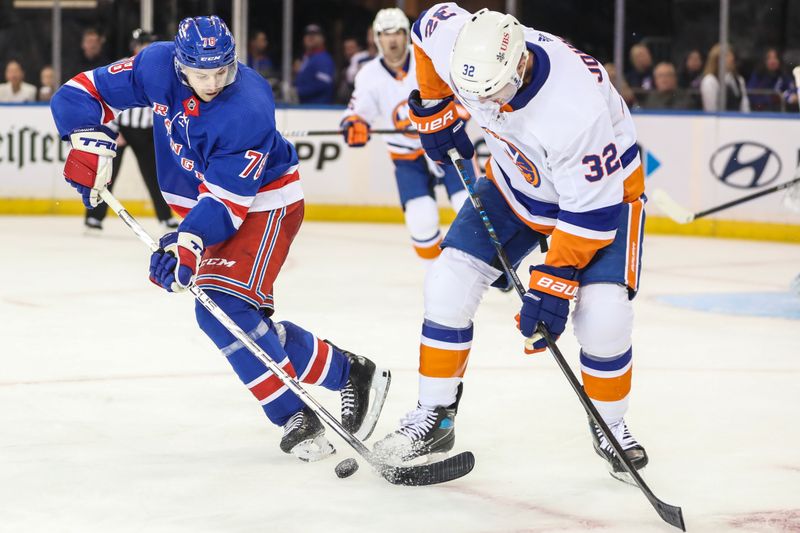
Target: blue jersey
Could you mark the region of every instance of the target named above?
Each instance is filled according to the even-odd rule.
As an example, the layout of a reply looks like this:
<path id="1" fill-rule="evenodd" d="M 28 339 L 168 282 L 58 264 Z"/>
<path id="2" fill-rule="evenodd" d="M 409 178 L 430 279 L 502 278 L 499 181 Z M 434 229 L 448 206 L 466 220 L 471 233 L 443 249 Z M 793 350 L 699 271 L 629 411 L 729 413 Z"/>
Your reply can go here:
<path id="1" fill-rule="evenodd" d="M 207 246 L 225 240 L 239 228 L 248 212 L 271 211 L 303 199 L 297 171 L 298 160 L 295 148 L 276 131 L 274 102 L 270 86 L 258 73 L 240 63 L 235 80 L 210 102 L 204 102 L 179 80 L 174 67 L 174 43 L 158 42 L 147 47 L 135 57 L 79 74 L 61 87 L 51 100 L 51 109 L 60 134 L 64 140 L 77 128 L 107 124 L 123 109 L 148 106 L 153 110 L 155 151 L 159 185 L 165 199 L 174 211 L 185 218 L 179 229 L 199 235 Z"/>

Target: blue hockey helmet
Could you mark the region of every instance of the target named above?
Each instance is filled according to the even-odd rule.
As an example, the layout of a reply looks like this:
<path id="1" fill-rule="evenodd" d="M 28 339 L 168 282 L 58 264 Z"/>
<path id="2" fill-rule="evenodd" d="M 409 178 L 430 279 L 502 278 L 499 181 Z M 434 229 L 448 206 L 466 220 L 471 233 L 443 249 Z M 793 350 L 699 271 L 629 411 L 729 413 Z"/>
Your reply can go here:
<path id="1" fill-rule="evenodd" d="M 183 19 L 180 23 L 174 40 L 175 46 L 175 66 L 177 74 L 184 84 L 190 85 L 186 75 L 187 71 L 197 70 L 218 69 L 225 67 L 233 67 L 227 69 L 227 75 L 223 86 L 228 85 L 234 81 L 237 68 L 237 59 L 234 38 L 226 25 L 218 16 L 211 16 L 191 17 Z"/>

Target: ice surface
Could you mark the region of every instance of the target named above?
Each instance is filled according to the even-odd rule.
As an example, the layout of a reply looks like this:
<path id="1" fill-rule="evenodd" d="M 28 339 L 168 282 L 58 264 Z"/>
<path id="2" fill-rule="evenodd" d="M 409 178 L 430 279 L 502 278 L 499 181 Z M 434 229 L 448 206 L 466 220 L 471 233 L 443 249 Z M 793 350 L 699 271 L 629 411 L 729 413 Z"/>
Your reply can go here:
<path id="1" fill-rule="evenodd" d="M 670 531 L 638 490 L 612 479 L 592 449 L 584 413 L 550 356 L 525 356 L 512 318 L 519 308 L 516 295 L 491 291 L 476 317 L 475 340 L 457 424 L 457 448 L 473 450 L 478 461 L 471 475 L 446 485 L 420 488 L 393 487 L 363 467 L 344 481 L 333 474 L 336 463 L 354 454 L 329 431 L 340 452 L 330 460 L 305 465 L 279 451 L 280 430 L 270 424 L 224 360 L 195 325 L 191 296 L 166 294 L 147 281 L 148 252 L 119 221 L 109 217 L 102 238 L 83 237 L 79 218 L 0 218 L 2 249 L 0 411 L 0 532 L 425 532 Z M 647 237 L 642 290 L 636 302 L 634 383 L 628 423 L 652 460 L 642 474 L 661 500 L 682 506 L 689 531 L 800 531 L 800 320 L 730 315 L 672 307 L 658 298 L 678 294 L 783 293 L 800 269 L 800 246 L 727 240 Z M 393 386 L 373 439 L 393 429 L 400 416 L 415 405 L 423 273 L 402 226 L 305 223 L 276 287 L 278 318 L 290 320 L 393 369 Z M 575 369 L 578 347 L 569 333 L 558 342 Z M 315 388 L 312 392 L 338 413 L 338 394 Z"/>

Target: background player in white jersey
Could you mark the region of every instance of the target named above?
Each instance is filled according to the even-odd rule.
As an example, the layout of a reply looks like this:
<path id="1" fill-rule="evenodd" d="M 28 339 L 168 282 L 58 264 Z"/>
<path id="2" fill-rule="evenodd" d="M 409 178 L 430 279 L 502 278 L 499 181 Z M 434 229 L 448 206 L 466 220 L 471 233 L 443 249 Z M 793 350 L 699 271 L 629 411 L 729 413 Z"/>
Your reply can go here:
<path id="1" fill-rule="evenodd" d="M 378 124 L 399 129 L 410 128 L 407 99 L 410 92 L 417 88 L 414 60 L 409 47 L 409 20 L 399 8 L 387 8 L 379 11 L 373 23 L 373 29 L 380 55 L 363 66 L 355 79 L 355 89 L 341 124 L 347 144 L 352 147 L 364 146 L 369 139 L 369 128 Z M 395 167 L 395 175 L 406 225 L 412 238 L 414 249 L 423 260 L 432 260 L 440 254 L 441 235 L 439 228 L 439 213 L 434 194 L 434 186 L 442 180 L 454 210 L 458 212 L 468 197 L 453 166 L 440 166 L 426 158 L 417 133 L 390 134 L 383 137 Z"/>
<path id="2" fill-rule="evenodd" d="M 516 266 L 537 246 L 543 233 L 552 238 L 544 263 L 531 268 L 530 286 L 518 317 L 521 333 L 529 338 L 540 321 L 555 337 L 564 332 L 572 298 L 577 294 L 573 318 L 574 332 L 581 346 L 580 358 L 584 388 L 638 469 L 649 461 L 644 449 L 630 434 L 624 421 L 631 381 L 633 298 L 637 292 L 643 223 L 644 181 L 630 113 L 600 64 L 556 36 L 521 26 L 514 17 L 484 9 L 472 15 L 453 3 L 437 4 L 421 15 L 412 28 L 419 90 L 409 97 L 410 112 L 428 156 L 437 161 L 447 160 L 449 150 L 456 148 L 462 157 L 470 157 L 473 149 L 454 112 L 453 97 L 457 97 L 481 127 L 492 157 L 487 164 L 487 179 L 478 180 L 476 190 L 512 263 Z M 493 246 L 474 208 L 460 211 L 443 242 L 443 252 L 428 272 L 425 283 L 425 317 L 421 332 L 419 405 L 402 420 L 400 428 L 375 446 L 377 450 L 405 459 L 453 448 L 454 421 L 473 333 L 473 317 L 488 286 L 504 278 Z M 595 448 L 618 477 L 623 470 L 608 443 L 596 427 L 591 427 Z M 534 352 L 546 349 L 542 340 L 534 343 Z"/>

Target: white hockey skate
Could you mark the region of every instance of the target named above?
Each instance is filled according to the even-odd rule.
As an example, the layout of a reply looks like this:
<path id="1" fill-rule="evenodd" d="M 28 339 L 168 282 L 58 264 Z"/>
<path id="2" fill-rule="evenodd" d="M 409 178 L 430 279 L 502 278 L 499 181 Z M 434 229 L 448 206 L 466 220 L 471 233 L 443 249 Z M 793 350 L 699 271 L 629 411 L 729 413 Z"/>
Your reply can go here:
<path id="1" fill-rule="evenodd" d="M 428 462 L 440 459 L 448 453 L 454 446 L 455 441 L 454 422 L 463 386 L 459 384 L 456 400 L 452 405 L 446 407 L 440 406 L 428 408 L 419 405 L 403 417 L 400 422 L 400 428 L 377 442 L 374 447 L 374 452 L 385 461 L 391 464 L 400 464 L 424 456 Z"/>
<path id="2" fill-rule="evenodd" d="M 284 433 L 279 446 L 283 452 L 290 454 L 305 462 L 311 462 L 323 459 L 335 453 L 335 448 L 324 435 L 325 429 L 316 414 L 306 406 L 300 411 L 292 416 L 283 427 Z"/>
<path id="3" fill-rule="evenodd" d="M 608 470 L 612 477 L 629 484 L 636 484 L 627 472 L 608 441 L 598 426 L 590 420 L 590 429 L 593 441 L 593 446 L 597 454 L 607 461 Z M 648 464 L 649 459 L 643 446 L 639 444 L 631 434 L 624 420 L 624 419 L 609 427 L 633 466 L 638 472 Z"/>

